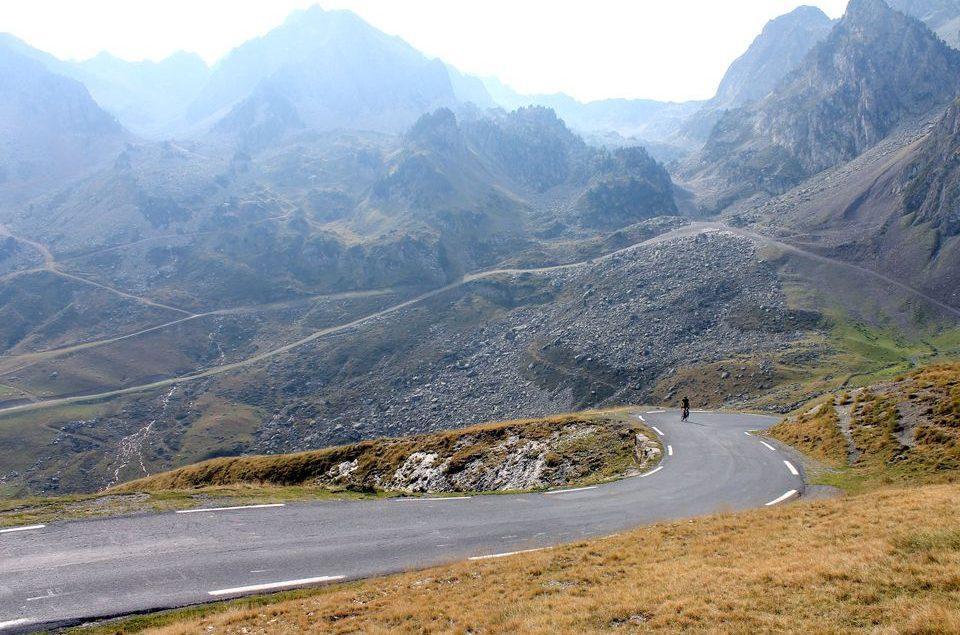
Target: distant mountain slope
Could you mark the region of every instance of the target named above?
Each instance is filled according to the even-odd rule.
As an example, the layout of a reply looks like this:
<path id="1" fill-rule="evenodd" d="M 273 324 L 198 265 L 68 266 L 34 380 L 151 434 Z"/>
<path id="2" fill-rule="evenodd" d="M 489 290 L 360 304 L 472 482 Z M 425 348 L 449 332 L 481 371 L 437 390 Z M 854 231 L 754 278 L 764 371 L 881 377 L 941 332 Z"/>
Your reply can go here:
<path id="1" fill-rule="evenodd" d="M 751 224 L 765 233 L 772 234 L 807 251 L 853 263 L 879 272 L 960 309 L 960 279 L 957 275 L 957 264 L 960 260 L 960 163 L 960 103 L 954 103 L 932 127 L 913 130 L 892 136 L 852 161 L 818 174 L 785 193 L 766 201 L 731 207 L 738 224 Z"/>
<path id="2" fill-rule="evenodd" d="M 180 129 L 184 125 L 180 119 L 189 103 L 194 99 L 210 73 L 204 61 L 194 54 L 182 52 L 176 53 L 159 62 L 145 61 L 132 62 L 120 59 L 105 52 L 85 61 L 65 61 L 32 47 L 11 34 L 0 34 L 0 45 L 41 64 L 52 73 L 73 79 L 83 84 L 100 107 L 115 117 L 127 129 L 139 135 L 153 138 L 166 136 Z"/>
<path id="3" fill-rule="evenodd" d="M 289 103 L 278 100 L 247 112 L 236 108 L 228 121 L 252 136 L 248 148 L 254 148 L 257 134 L 271 140 L 256 151 L 235 150 L 233 146 L 194 141 L 130 144 L 112 164 L 88 178 L 35 198 L 33 210 L 20 209 L 10 223 L 18 232 L 38 238 L 58 254 L 105 253 L 83 265 L 119 288 L 151 289 L 179 306 L 203 306 L 272 301 L 306 293 L 333 292 L 403 285 L 440 285 L 471 271 L 523 254 L 548 236 L 574 242 L 598 236 L 598 230 L 617 230 L 657 216 L 677 214 L 672 184 L 664 168 L 640 149 L 622 149 L 613 153 L 588 146 L 548 109 L 532 109 L 459 120 L 449 108 L 426 114 L 402 137 L 369 133 L 322 133 L 304 128 Z M 180 235 L 175 249 L 154 250 L 152 241 Z M 144 245 L 114 252 L 111 245 Z M 290 134 L 275 138 L 277 127 Z"/>
<path id="4" fill-rule="evenodd" d="M 50 72 L 41 62 L 20 53 L 7 43 L 0 43 L 0 187 L 8 186 L 13 188 L 52 183 L 90 167 L 110 149 L 117 149 L 123 137 L 123 131 L 117 121 L 98 106 L 80 82 Z"/>
<path id="5" fill-rule="evenodd" d="M 495 78 L 485 77 L 483 82 L 492 99 L 503 108 L 511 110 L 528 106 L 542 106 L 554 110 L 570 127 L 583 134 L 615 133 L 623 137 L 634 138 L 645 145 L 650 144 L 669 143 L 688 117 L 694 114 L 704 103 L 699 101 L 681 102 L 667 102 L 644 99 L 609 99 L 586 102 L 581 102 L 563 93 L 525 95 L 517 92 Z"/>
<path id="6" fill-rule="evenodd" d="M 493 99 L 484 83 L 480 78 L 462 72 L 447 63 L 447 69 L 454 95 L 459 102 L 471 103 L 482 109 L 493 108 L 498 105 Z"/>
<path id="7" fill-rule="evenodd" d="M 947 105 L 960 91 L 960 52 L 948 47 L 920 22 L 890 8 L 881 0 L 853 0 L 841 22 L 769 96 L 754 106 L 730 111 L 719 120 L 697 160 L 685 175 L 700 184 L 707 208 L 721 208 L 737 199 L 759 191 L 781 193 L 811 174 L 855 157 L 885 137 L 901 123 Z"/>
<path id="8" fill-rule="evenodd" d="M 903 174 L 902 181 L 907 188 L 904 194 L 905 213 L 914 217 L 910 220 L 914 224 L 926 224 L 952 238 L 960 235 L 960 101 L 956 101 L 947 111 L 916 154 L 915 158 Z"/>
<path id="9" fill-rule="evenodd" d="M 325 11 L 316 6 L 295 13 L 282 25 L 262 37 L 247 42 L 233 51 L 215 67 L 209 81 L 188 109 L 188 118 L 195 123 L 214 121 L 236 108 L 250 108 L 250 102 L 265 102 L 279 95 L 293 107 L 299 120 L 309 127 L 321 129 L 348 128 L 395 132 L 405 129 L 422 114 L 439 106 L 453 104 L 456 100 L 447 69 L 440 61 L 430 60 L 401 40 L 378 31 L 349 11 Z"/>
<path id="10" fill-rule="evenodd" d="M 182 115 L 185 108 L 197 95 L 206 81 L 210 71 L 203 60 L 195 54 L 180 52 L 158 62 L 147 61 L 131 62 L 117 58 L 107 53 L 102 53 L 91 59 L 70 65 L 72 69 L 71 76 L 85 83 L 94 98 L 103 108 L 116 116 L 124 126 L 136 133 L 151 137 L 163 136 Z"/>
<path id="11" fill-rule="evenodd" d="M 771 92 L 780 80 L 799 65 L 810 50 L 827 36 L 834 24 L 818 7 L 802 6 L 789 13 L 774 19 L 768 23 L 743 55 L 733 62 L 725 74 L 711 103 L 711 107 L 726 108 L 736 107 L 761 99 Z"/>
<path id="12" fill-rule="evenodd" d="M 960 48 L 960 0 L 889 0 L 890 6 L 907 14 L 916 17 L 926 24 L 949 45 L 955 48 Z"/>
<path id="13" fill-rule="evenodd" d="M 483 80 L 494 101 L 509 109 L 532 105 L 542 105 L 553 109 L 573 128 L 590 136 L 614 133 L 622 137 L 635 139 L 666 157 L 684 155 L 703 144 L 723 109 L 740 106 L 766 96 L 778 82 L 799 64 L 812 47 L 827 36 L 833 23 L 822 11 L 813 7 L 802 6 L 790 13 L 770 21 L 744 54 L 733 63 L 724 77 L 714 98 L 708 101 L 669 102 L 641 99 L 608 99 L 582 103 L 562 93 L 547 95 L 522 95 L 492 77 Z"/>

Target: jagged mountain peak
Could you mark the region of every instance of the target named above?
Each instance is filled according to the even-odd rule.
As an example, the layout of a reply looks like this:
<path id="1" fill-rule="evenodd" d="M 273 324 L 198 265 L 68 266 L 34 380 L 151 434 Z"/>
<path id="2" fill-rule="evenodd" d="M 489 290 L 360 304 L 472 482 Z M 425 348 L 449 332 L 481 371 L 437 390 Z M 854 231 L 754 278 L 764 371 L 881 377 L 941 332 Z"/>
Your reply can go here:
<path id="1" fill-rule="evenodd" d="M 949 45 L 955 48 L 960 48 L 960 0 L 887 0 L 891 7 L 921 20 L 934 31 Z"/>
<path id="2" fill-rule="evenodd" d="M 840 28 L 838 35 L 842 34 L 848 37 L 857 36 L 868 38 L 874 38 L 879 35 L 902 29 L 919 29 L 923 31 L 930 30 L 919 20 L 893 8 L 884 0 L 851 0 L 839 24 Z"/>
<path id="3" fill-rule="evenodd" d="M 817 7 L 801 6 L 791 12 L 773 19 L 768 23 L 743 55 L 733 62 L 721 82 L 710 106 L 714 108 L 728 108 L 740 106 L 760 99 L 767 95 L 785 75 L 799 65 L 810 49 L 827 36 L 834 22 Z"/>
<path id="4" fill-rule="evenodd" d="M 884 15 L 892 10 L 884 0 L 850 0 L 844 14 L 844 20 L 852 21 L 875 18 Z"/>
<path id="5" fill-rule="evenodd" d="M 324 28 L 333 25 L 344 27 L 353 26 L 360 28 L 366 27 L 367 23 L 354 12 L 346 9 L 336 9 L 328 10 L 317 4 L 292 12 L 285 21 L 283 27 L 297 29 L 308 29 L 320 27 Z"/>
<path id="6" fill-rule="evenodd" d="M 777 195 L 811 175 L 856 157 L 901 126 L 943 108 L 960 93 L 960 52 L 950 48 L 920 21 L 895 10 L 881 0 L 853 0 L 848 11 L 825 39 L 814 47 L 797 69 L 785 77 L 765 99 L 741 111 L 731 111 L 716 124 L 693 172 L 708 178 L 720 196 L 705 206 L 717 208 L 760 190 Z"/>
<path id="7" fill-rule="evenodd" d="M 463 144 L 463 137 L 455 114 L 448 108 L 439 108 L 433 112 L 422 115 L 406 134 L 406 140 L 414 144 L 442 151 L 448 151 L 460 148 Z"/>
<path id="8" fill-rule="evenodd" d="M 448 72 L 442 62 L 428 58 L 401 39 L 381 32 L 350 11 L 328 11 L 315 6 L 294 13 L 281 26 L 236 48 L 217 65 L 206 85 L 188 110 L 188 118 L 197 124 L 212 123 L 226 115 L 234 108 L 249 108 L 242 103 L 266 90 L 288 102 L 306 127 L 326 130 L 346 128 L 398 133 L 410 126 L 421 114 L 456 101 Z"/>
<path id="9" fill-rule="evenodd" d="M 818 28 L 831 25 L 832 21 L 819 7 L 808 5 L 802 5 L 787 13 L 772 19 L 766 24 L 757 40 L 771 37 L 786 36 L 798 28 Z"/>

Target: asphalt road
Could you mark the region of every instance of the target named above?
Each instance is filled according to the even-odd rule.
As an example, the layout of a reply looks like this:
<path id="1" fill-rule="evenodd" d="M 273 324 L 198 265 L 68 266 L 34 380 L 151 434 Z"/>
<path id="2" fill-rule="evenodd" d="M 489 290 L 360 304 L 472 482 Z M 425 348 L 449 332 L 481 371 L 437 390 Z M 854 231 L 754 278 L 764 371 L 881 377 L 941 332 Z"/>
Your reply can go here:
<path id="1" fill-rule="evenodd" d="M 255 592 L 373 576 L 464 559 L 493 556 L 609 534 L 652 522 L 782 503 L 804 492 L 799 467 L 769 442 L 747 433 L 770 425 L 777 420 L 753 415 L 693 412 L 689 423 L 682 424 L 676 411 L 638 412 L 659 434 L 668 450 L 658 468 L 644 475 L 596 487 L 561 492 L 440 499 L 402 499 L 304 503 L 192 513 L 166 513 L 112 519 L 55 523 L 40 528 L 0 532 L 0 632 L 24 632 L 107 616 L 206 602 Z"/>

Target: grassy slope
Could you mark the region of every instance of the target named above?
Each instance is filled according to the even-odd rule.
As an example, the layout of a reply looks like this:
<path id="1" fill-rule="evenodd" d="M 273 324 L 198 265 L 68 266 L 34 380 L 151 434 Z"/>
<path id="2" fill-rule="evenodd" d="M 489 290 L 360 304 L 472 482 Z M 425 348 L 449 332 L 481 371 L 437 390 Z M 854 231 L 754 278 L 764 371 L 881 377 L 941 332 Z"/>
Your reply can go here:
<path id="1" fill-rule="evenodd" d="M 357 461 L 357 469 L 350 477 L 351 486 L 360 491 L 374 491 L 377 475 L 393 474 L 413 452 L 435 453 L 451 458 L 454 465 L 462 465 L 479 457 L 491 462 L 499 459 L 489 451 L 497 444 L 511 437 L 518 437 L 523 440 L 544 440 L 565 427 L 573 425 L 592 426 L 598 424 L 596 433 L 557 448 L 558 455 L 548 456 L 548 466 L 565 461 L 580 468 L 571 477 L 568 484 L 602 481 L 619 476 L 636 467 L 633 455 L 633 430 L 639 427 L 621 412 L 596 412 L 563 415 L 547 418 L 492 423 L 456 430 L 396 439 L 375 439 L 350 445 L 292 454 L 221 458 L 147 477 L 113 488 L 113 492 L 141 492 L 190 489 L 199 487 L 244 485 L 299 486 L 310 485 L 343 462 Z"/>
<path id="2" fill-rule="evenodd" d="M 817 406 L 797 416 L 792 424 L 782 423 L 771 429 L 770 434 L 776 438 L 796 448 L 800 448 L 809 456 L 832 466 L 840 466 L 845 464 L 847 460 L 848 445 L 839 428 L 839 418 L 832 401 Z"/>
<path id="3" fill-rule="evenodd" d="M 811 338 L 806 344 L 807 349 L 818 353 L 808 359 L 790 352 L 781 359 L 778 368 L 778 386 L 755 401 L 757 406 L 766 407 L 807 401 L 812 396 L 847 388 L 863 387 L 914 369 L 917 365 L 957 359 L 960 355 L 960 329 L 935 330 L 911 338 L 905 337 L 900 329 L 880 327 L 853 320 L 841 312 L 826 311 L 830 325 L 824 336 Z M 805 349 L 802 343 L 797 350 Z"/>
<path id="4" fill-rule="evenodd" d="M 917 327 L 917 334 L 907 338 L 902 328 L 877 326 L 853 319 L 845 310 L 824 310 L 821 331 L 812 331 L 778 355 L 769 356 L 770 368 L 764 372 L 761 362 L 765 360 L 751 355 L 677 368 L 675 373 L 662 378 L 652 390 L 654 401 L 671 401 L 666 396 L 685 394 L 698 406 L 711 407 L 729 406 L 741 409 L 783 412 L 808 401 L 811 397 L 848 388 L 861 387 L 911 371 L 919 365 L 960 359 L 960 329 L 935 325 L 927 328 Z M 808 308 L 810 303 L 796 302 L 799 307 Z"/>
<path id="5" fill-rule="evenodd" d="M 769 430 L 771 435 L 826 463 L 831 469 L 821 472 L 817 480 L 850 491 L 863 491 L 881 485 L 899 483 L 955 482 L 960 480 L 960 364 L 942 364 L 921 369 L 887 382 L 879 383 L 852 393 L 845 391 L 839 395 L 829 397 L 821 404 Z M 839 426 L 841 409 L 849 409 L 850 435 L 858 455 L 852 462 L 848 456 L 849 443 L 841 434 Z"/>

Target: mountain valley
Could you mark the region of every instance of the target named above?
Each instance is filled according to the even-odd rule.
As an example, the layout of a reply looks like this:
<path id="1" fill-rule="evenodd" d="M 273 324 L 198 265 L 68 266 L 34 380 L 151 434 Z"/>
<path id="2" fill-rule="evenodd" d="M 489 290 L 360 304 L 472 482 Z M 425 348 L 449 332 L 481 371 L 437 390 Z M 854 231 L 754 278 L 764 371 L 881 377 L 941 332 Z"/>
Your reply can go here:
<path id="1" fill-rule="evenodd" d="M 335 3 L 358 11 L 292 3 L 234 3 L 227 12 L 167 3 L 144 30 L 125 12 L 150 8 L 135 1 L 107 15 L 88 3 L 64 4 L 53 19 L 28 2 L 0 9 L 20 36 L 0 33 L 0 571 L 0 633 L 422 633 L 795 632 L 934 633 L 960 631 L 960 0 L 860 0 L 804 6 L 690 1 L 685 4 L 493 5 L 398 3 Z M 117 54 L 128 30 L 142 38 L 129 50 L 162 52 L 136 61 Z M 695 96 L 686 102 L 636 98 L 649 95 Z"/>
<path id="2" fill-rule="evenodd" d="M 187 55 L 140 67 L 103 57 L 82 63 L 62 62 L 9 38 L 0 42 L 0 59 L 29 80 L 0 90 L 0 105 L 12 126 L 0 184 L 0 484 L 6 494 L 94 491 L 113 483 L 215 457 L 312 449 L 377 437 L 421 433 L 487 421 L 636 403 L 672 403 L 685 393 L 698 405 L 789 412 L 812 396 L 957 354 L 956 199 L 957 98 L 960 55 L 921 23 L 876 0 L 854 0 L 839 22 L 807 7 L 774 20 L 730 70 L 712 101 L 683 104 L 596 102 L 519 95 L 500 84 L 467 76 L 344 12 L 312 9 L 296 13 L 274 31 L 239 47 L 212 70 Z M 62 148 L 41 179 L 28 158 L 49 151 L 51 138 Z M 24 99 L 75 104 L 69 110 L 21 108 Z M 336 54 L 350 63 L 336 68 L 311 63 Z M 181 77 L 158 102 L 154 93 L 171 76 Z M 661 164 L 663 143 L 683 150 Z M 651 152 L 629 141 L 633 136 L 651 140 Z M 929 23 L 933 12 L 902 6 Z"/>

